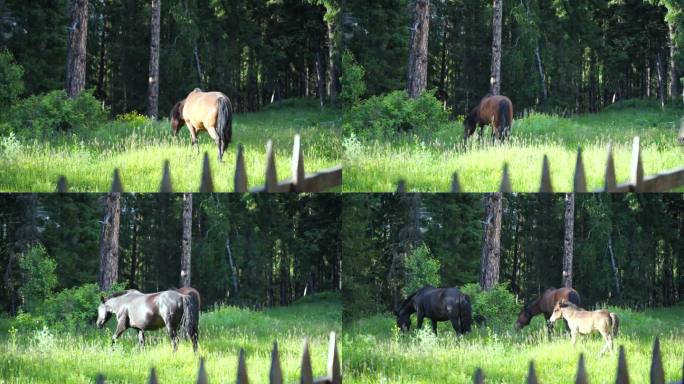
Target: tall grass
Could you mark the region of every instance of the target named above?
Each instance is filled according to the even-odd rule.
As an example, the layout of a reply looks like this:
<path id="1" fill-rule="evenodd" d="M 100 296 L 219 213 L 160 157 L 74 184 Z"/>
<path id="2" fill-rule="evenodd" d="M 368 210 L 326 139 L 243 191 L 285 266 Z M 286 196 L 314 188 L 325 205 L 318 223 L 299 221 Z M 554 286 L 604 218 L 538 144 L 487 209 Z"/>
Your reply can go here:
<path id="1" fill-rule="evenodd" d="M 288 383 L 298 381 L 303 339 L 308 338 L 314 374 L 319 375 L 326 373 L 328 337 L 330 331 L 340 331 L 340 299 L 338 294 L 323 293 L 306 299 L 287 307 L 276 308 L 258 312 L 232 307 L 219 307 L 200 315 L 200 352 L 195 355 L 189 342 L 182 341 L 175 355 L 164 331 L 151 331 L 147 333 L 147 346 L 141 350 L 137 346 L 137 338 L 135 330 L 128 330 L 114 348 L 110 348 L 110 339 L 115 325 L 111 320 L 108 329 L 99 331 L 93 327 L 63 334 L 53 333 L 49 330 L 25 332 L 4 329 L 0 337 L 0 383 L 56 383 L 92 383 L 97 373 L 104 373 L 109 383 L 145 383 L 151 367 L 155 367 L 160 383 L 166 384 L 195 382 L 201 355 L 205 360 L 205 367 L 211 383 L 234 383 L 237 373 L 237 360 L 239 349 L 244 348 L 250 382 L 267 382 L 270 365 L 270 353 L 274 341 L 278 342 L 283 376 Z M 5 329 L 13 323 L 4 323 Z"/>
<path id="2" fill-rule="evenodd" d="M 138 118 L 133 121 L 112 121 L 92 131 L 75 134 L 56 134 L 48 141 L 22 140 L 21 127 L 14 127 L 17 134 L 0 138 L 0 191 L 36 191 L 53 192 L 60 174 L 66 176 L 70 191 L 108 191 L 111 185 L 113 170 L 119 167 L 124 190 L 140 192 L 153 192 L 159 190 L 164 160 L 169 160 L 173 188 L 177 191 L 198 191 L 204 151 L 209 154 L 215 189 L 219 191 L 231 191 L 235 166 L 237 143 L 243 144 L 249 186 L 263 185 L 266 160 L 265 149 L 267 140 L 272 139 L 275 146 L 278 178 L 282 180 L 291 176 L 290 164 L 294 134 L 301 134 L 306 171 L 311 172 L 340 164 L 342 156 L 338 112 L 333 109 L 321 109 L 311 102 L 297 102 L 269 108 L 257 113 L 236 114 L 233 127 L 233 141 L 224 155 L 223 163 L 218 163 L 216 146 L 205 132 L 199 134 L 199 154 L 190 145 L 190 135 L 184 126 L 177 138 L 173 138 L 168 120 L 156 122 Z"/>
<path id="3" fill-rule="evenodd" d="M 663 362 L 667 381 L 678 380 L 682 378 L 682 359 L 684 352 L 684 306 L 680 305 L 672 308 L 636 312 L 629 309 L 612 308 L 621 318 L 620 334 L 615 340 L 615 352 L 599 356 L 603 341 L 599 335 L 579 336 L 577 344 L 573 349 L 568 335 L 561 331 L 562 325 L 558 323 L 554 334 L 549 341 L 541 315 L 533 320 L 531 325 L 519 332 L 514 330 L 513 326 L 495 329 L 477 326 L 472 333 L 457 338 L 449 323 L 440 323 L 437 337 L 433 336 L 428 321 L 421 330 L 412 330 L 406 335 L 399 332 L 394 325 L 394 318 L 389 315 L 377 315 L 345 325 L 345 352 L 343 366 L 346 381 L 357 383 L 436 383 L 441 382 L 470 383 L 477 367 L 482 368 L 487 383 L 522 383 L 526 377 L 529 362 L 533 359 L 539 381 L 545 383 L 566 383 L 574 381 L 580 352 L 584 353 L 589 382 L 604 383 L 614 382 L 617 369 L 617 346 L 624 346 L 630 375 L 633 382 L 648 382 L 653 337 L 660 336 Z"/>
<path id="4" fill-rule="evenodd" d="M 598 114 L 587 114 L 569 118 L 534 113 L 515 121 L 510 142 L 493 145 L 489 139 L 478 141 L 477 137 L 471 138 L 467 150 L 462 143 L 463 129 L 460 120 L 441 127 L 434 135 L 398 134 L 390 141 L 365 141 L 352 137 L 345 137 L 345 174 L 344 191 L 393 191 L 401 178 L 406 181 L 408 190 L 432 192 L 449 190 L 453 172 L 457 172 L 462 189 L 469 192 L 478 192 L 498 190 L 501 180 L 504 163 L 508 163 L 513 191 L 532 192 L 539 191 L 543 154 L 549 157 L 553 188 L 557 191 L 571 191 L 577 148 L 581 146 L 589 190 L 602 187 L 608 143 L 612 143 L 618 183 L 628 181 L 633 137 L 640 136 L 644 171 L 649 175 L 684 165 L 682 148 L 676 140 L 683 109 L 673 106 L 663 111 L 656 105 L 646 102 L 630 102 L 621 107 L 611 107 Z"/>

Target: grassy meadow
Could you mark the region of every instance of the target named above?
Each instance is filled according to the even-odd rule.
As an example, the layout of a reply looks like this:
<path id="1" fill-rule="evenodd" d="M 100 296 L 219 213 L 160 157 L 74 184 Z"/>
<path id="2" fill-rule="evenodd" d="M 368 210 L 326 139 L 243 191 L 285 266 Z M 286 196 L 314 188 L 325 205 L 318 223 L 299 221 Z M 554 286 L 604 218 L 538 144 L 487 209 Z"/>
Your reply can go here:
<path id="1" fill-rule="evenodd" d="M 366 141 L 351 137 L 344 138 L 345 154 L 344 191 L 352 192 L 371 191 L 379 192 L 396 190 L 398 180 L 405 180 L 407 191 L 437 192 L 450 190 L 453 173 L 457 171 L 461 189 L 467 192 L 485 192 L 499 189 L 504 163 L 508 163 L 512 189 L 521 192 L 534 192 L 539 190 L 543 156 L 548 155 L 554 191 L 571 191 L 577 148 L 581 147 L 589 190 L 602 187 L 606 161 L 608 143 L 612 142 L 618 184 L 628 180 L 633 138 L 640 135 L 644 173 L 648 175 L 684 166 L 684 149 L 677 141 L 680 120 L 684 111 L 681 107 L 670 106 L 663 111 L 657 103 L 627 100 L 622 107 L 615 105 L 595 114 L 585 114 L 566 118 L 555 115 L 533 114 L 515 120 L 510 141 L 503 144 L 492 144 L 489 139 L 478 142 L 476 134 L 469 142 L 469 146 L 465 151 L 462 144 L 463 130 L 461 119 L 445 125 L 428 138 L 417 135 L 394 135 L 391 139 Z M 491 131 L 487 129 L 484 134 L 488 137 Z"/>
<path id="2" fill-rule="evenodd" d="M 584 353 L 589 383 L 609 383 L 615 381 L 619 346 L 624 346 L 631 380 L 637 383 L 648 382 L 653 340 L 656 335 L 660 337 L 663 362 L 667 382 L 681 380 L 684 355 L 684 304 L 675 307 L 638 312 L 627 309 L 612 308 L 620 316 L 620 334 L 614 341 L 615 352 L 598 356 L 604 340 L 597 333 L 587 336 L 579 336 L 577 344 L 573 349 L 568 334 L 562 334 L 560 321 L 551 340 L 547 340 L 543 316 L 536 316 L 530 325 L 519 332 L 514 330 L 512 319 L 509 328 L 494 329 L 486 327 L 477 327 L 464 337 L 457 337 L 448 322 L 439 323 L 438 337 L 432 335 L 429 321 L 425 322 L 421 331 L 415 330 L 415 317 L 413 317 L 412 330 L 407 334 L 401 334 L 396 327 L 394 317 L 388 314 L 361 319 L 345 326 L 343 371 L 347 382 L 362 383 L 471 383 L 476 368 L 482 368 L 487 383 L 522 383 L 527 375 L 529 362 L 534 361 L 539 382 L 549 384 L 574 382 L 579 354 Z"/>
<path id="3" fill-rule="evenodd" d="M 320 376 L 326 373 L 328 338 L 331 331 L 340 332 L 340 299 L 338 294 L 323 293 L 302 299 L 290 306 L 257 311 L 228 307 L 220 307 L 200 314 L 200 347 L 198 355 L 194 356 L 190 341 L 182 341 L 175 355 L 172 351 L 170 341 L 163 331 L 146 332 L 147 346 L 141 351 L 137 346 L 137 332 L 128 329 L 113 349 L 109 345 L 116 321 L 110 320 L 106 329 L 100 331 L 94 326 L 73 333 L 59 334 L 48 330 L 14 331 L 12 321 L 5 319 L 0 322 L 0 384 L 53 383 L 59 384 L 92 383 L 98 372 L 105 374 L 108 383 L 145 383 L 151 367 L 155 367 L 160 383 L 168 384 L 195 382 L 199 365 L 199 357 L 203 357 L 210 383 L 235 382 L 239 349 L 244 348 L 250 382 L 261 383 L 268 382 L 271 349 L 274 341 L 278 342 L 284 379 L 288 382 L 298 381 L 303 341 L 308 337 L 314 375 Z"/>
<path id="4" fill-rule="evenodd" d="M 85 191 L 92 192 L 106 191 L 110 188 L 114 169 L 119 168 L 124 191 L 154 192 L 159 190 L 164 161 L 169 159 L 172 185 L 175 191 L 199 191 L 204 151 L 209 155 L 215 191 L 232 191 L 237 144 L 243 145 L 249 187 L 264 184 L 266 159 L 265 148 L 268 140 L 272 139 L 275 147 L 278 179 L 282 180 L 291 177 L 291 160 L 294 135 L 300 133 L 306 171 L 309 173 L 340 164 L 342 157 L 338 110 L 328 108 L 322 109 L 312 100 L 288 100 L 276 106 L 270 106 L 257 113 L 235 114 L 233 128 L 233 141 L 224 154 L 223 164 L 218 163 L 216 146 L 206 132 L 199 133 L 200 155 L 190 144 L 190 134 L 184 126 L 177 137 L 173 139 L 168 118 L 155 123 L 142 117 L 112 120 L 84 134 L 55 134 L 49 141 L 23 140 L 21 134 L 0 137 L 0 191 L 54 192 L 59 175 L 65 175 L 71 192 Z"/>

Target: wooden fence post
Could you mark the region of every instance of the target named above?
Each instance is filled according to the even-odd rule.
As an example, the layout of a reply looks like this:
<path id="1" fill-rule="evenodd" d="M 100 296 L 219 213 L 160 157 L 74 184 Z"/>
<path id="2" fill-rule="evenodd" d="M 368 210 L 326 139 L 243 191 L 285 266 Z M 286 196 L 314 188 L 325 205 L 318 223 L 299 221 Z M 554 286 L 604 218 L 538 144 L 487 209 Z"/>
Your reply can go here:
<path id="1" fill-rule="evenodd" d="M 60 176 L 58 180 L 57 185 L 56 191 L 59 193 L 66 193 L 68 192 L 68 188 L 67 181 L 65 176 Z"/>
<path id="2" fill-rule="evenodd" d="M 544 155 L 543 159 L 542 172 L 540 190 L 540 192 L 545 193 L 552 193 L 553 191 L 550 174 L 549 163 L 547 155 Z"/>
<path id="3" fill-rule="evenodd" d="M 457 193 L 462 192 L 458 178 L 457 172 L 454 172 L 452 176 L 451 191 L 453 193 Z"/>
<path id="4" fill-rule="evenodd" d="M 294 191 L 299 192 L 305 190 L 305 174 L 303 157 L 301 147 L 300 139 L 300 135 L 296 134 L 294 138 L 293 152 L 292 157 L 292 179 Z"/>
<path id="5" fill-rule="evenodd" d="M 617 371 L 616 384 L 629 384 L 629 377 L 626 360 L 625 354 L 623 346 L 620 346 L 619 351 L 618 364 Z"/>
<path id="6" fill-rule="evenodd" d="M 329 344 L 327 374 L 331 384 L 341 384 L 342 382 L 341 368 L 340 363 L 335 332 L 331 332 L 329 339 Z"/>
<path id="7" fill-rule="evenodd" d="M 249 382 L 246 369 L 244 353 L 244 349 L 241 349 L 239 353 L 238 365 L 237 380 L 237 384 L 248 384 Z"/>
<path id="8" fill-rule="evenodd" d="M 171 193 L 172 191 L 172 187 L 170 177 L 169 161 L 165 160 L 163 168 L 163 173 L 161 182 L 160 187 L 160 192 L 165 193 Z"/>
<path id="9" fill-rule="evenodd" d="M 606 162 L 606 166 L 604 180 L 604 192 L 616 192 L 616 185 L 617 185 L 615 172 L 614 163 L 612 152 L 612 143 L 608 143 L 608 153 Z"/>
<path id="10" fill-rule="evenodd" d="M 98 374 L 96 378 L 96 384 L 104 384 L 106 383 L 105 378 L 102 374 Z"/>
<path id="11" fill-rule="evenodd" d="M 477 368 L 474 375 L 474 379 L 473 380 L 474 384 L 484 384 L 484 376 L 481 368 Z"/>
<path id="12" fill-rule="evenodd" d="M 406 191 L 406 182 L 403 180 L 399 180 L 397 184 L 397 188 L 396 193 L 405 193 Z"/>
<path id="13" fill-rule="evenodd" d="M 529 365 L 528 374 L 526 382 L 528 384 L 538 384 L 538 380 L 537 379 L 533 361 L 530 361 Z"/>
<path id="14" fill-rule="evenodd" d="M 642 185 L 644 177 L 644 173 L 641 158 L 640 138 L 638 136 L 634 137 L 630 173 L 631 182 L 633 186 L 635 192 L 640 192 L 642 189 Z"/>
<path id="15" fill-rule="evenodd" d="M 234 192 L 243 193 L 248 192 L 247 185 L 247 176 L 244 158 L 244 149 L 242 144 L 238 144 L 237 147 L 236 163 L 236 167 L 234 177 Z"/>
<path id="16" fill-rule="evenodd" d="M 272 140 L 268 140 L 266 150 L 267 162 L 265 174 L 265 192 L 276 192 L 277 184 L 278 183 L 277 178 L 275 161 L 275 157 Z"/>
<path id="17" fill-rule="evenodd" d="M 196 384 L 208 384 L 208 379 L 204 363 L 204 358 L 200 358 L 200 364 L 198 374 L 198 376 Z"/>
<path id="18" fill-rule="evenodd" d="M 587 192 L 587 189 L 585 173 L 582 157 L 581 147 L 578 147 L 574 179 L 573 184 L 573 188 L 574 192 Z"/>
<path id="19" fill-rule="evenodd" d="M 582 352 L 579 357 L 578 368 L 577 370 L 575 384 L 588 384 L 588 382 L 585 365 L 584 360 L 584 356 Z"/>
<path id="20" fill-rule="evenodd" d="M 301 365 L 300 382 L 302 384 L 313 384 L 313 375 L 310 357 L 309 350 L 308 341 L 306 338 L 304 342 Z"/>
<path id="21" fill-rule="evenodd" d="M 503 169 L 503 173 L 501 182 L 500 187 L 500 192 L 506 193 L 511 192 L 512 192 L 509 173 L 508 168 L 508 163 L 504 163 Z"/>
<path id="22" fill-rule="evenodd" d="M 280 366 L 278 349 L 277 342 L 274 343 L 271 355 L 271 366 L 269 376 L 270 384 L 282 384 L 283 380 L 282 375 L 282 371 Z"/>
<path id="23" fill-rule="evenodd" d="M 150 371 L 150 375 L 149 377 L 148 384 L 158 384 L 158 380 L 156 374 L 155 368 L 153 366 Z"/>
<path id="24" fill-rule="evenodd" d="M 209 160 L 207 152 L 205 152 L 203 162 L 203 167 L 200 186 L 200 193 L 211 193 L 214 189 Z"/>
<path id="25" fill-rule="evenodd" d="M 119 193 L 123 192 L 123 188 L 122 183 L 120 177 L 118 168 L 115 168 L 114 170 L 112 183 L 111 188 L 111 192 L 119 192 Z"/>
<path id="26" fill-rule="evenodd" d="M 662 365 L 662 361 L 661 357 L 660 348 L 659 338 L 656 336 L 653 347 L 651 368 L 650 369 L 650 384 L 665 384 L 664 370 Z"/>

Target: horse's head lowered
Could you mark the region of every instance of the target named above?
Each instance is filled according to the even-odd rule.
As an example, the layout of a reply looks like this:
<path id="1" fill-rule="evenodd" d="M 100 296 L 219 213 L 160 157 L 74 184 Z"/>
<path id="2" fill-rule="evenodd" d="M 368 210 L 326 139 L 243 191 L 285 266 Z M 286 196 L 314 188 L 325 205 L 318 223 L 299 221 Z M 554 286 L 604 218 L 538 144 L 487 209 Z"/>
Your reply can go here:
<path id="1" fill-rule="evenodd" d="M 475 132 L 477 125 L 477 115 L 480 107 L 475 107 L 467 114 L 465 118 L 463 123 L 464 129 L 464 140 L 467 140 L 469 136 Z"/>
<path id="2" fill-rule="evenodd" d="M 529 306 L 525 305 L 524 305 L 522 310 L 521 310 L 519 314 L 518 319 L 516 322 L 516 329 L 520 329 L 528 325 L 529 325 L 532 315 L 529 310 Z"/>
<path id="3" fill-rule="evenodd" d="M 183 116 L 183 109 L 185 100 L 181 100 L 175 104 L 171 111 L 171 124 L 173 132 L 174 137 L 176 136 L 179 130 L 185 123 Z"/>
<path id="4" fill-rule="evenodd" d="M 112 310 L 107 303 L 107 299 L 103 296 L 101 296 L 101 303 L 98 308 L 98 317 L 96 322 L 97 328 L 103 328 L 107 321 L 111 318 L 112 314 Z"/>
<path id="5" fill-rule="evenodd" d="M 407 333 L 410 329 L 411 323 L 410 316 L 410 312 L 400 307 L 394 311 L 396 317 L 396 321 L 397 327 L 402 331 Z"/>

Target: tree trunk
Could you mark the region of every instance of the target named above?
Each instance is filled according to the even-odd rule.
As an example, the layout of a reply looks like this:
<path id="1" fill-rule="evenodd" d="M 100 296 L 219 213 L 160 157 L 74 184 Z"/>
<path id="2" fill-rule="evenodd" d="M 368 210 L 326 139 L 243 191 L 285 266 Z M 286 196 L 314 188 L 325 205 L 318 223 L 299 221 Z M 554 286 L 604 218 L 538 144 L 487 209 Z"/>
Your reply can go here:
<path id="1" fill-rule="evenodd" d="M 519 270 L 520 269 L 519 254 L 520 247 L 519 246 L 520 227 L 521 221 L 519 212 L 516 216 L 514 249 L 511 278 L 511 290 L 516 296 L 519 294 L 520 290 L 517 279 Z"/>
<path id="2" fill-rule="evenodd" d="M 542 62 L 540 54 L 540 49 L 538 43 L 535 50 L 535 59 L 537 66 L 540 78 L 540 82 L 542 89 L 542 103 L 545 107 L 547 104 L 548 96 L 548 92 L 546 84 L 546 80 Z"/>
<path id="3" fill-rule="evenodd" d="M 182 243 L 181 266 L 181 287 L 191 287 L 191 242 L 192 238 L 191 234 L 192 222 L 192 193 L 184 193 L 183 196 L 182 227 Z"/>
<path id="4" fill-rule="evenodd" d="M 677 45 L 675 27 L 673 22 L 668 23 L 669 31 L 669 35 L 670 61 L 669 65 L 670 77 L 670 98 L 673 102 L 679 95 L 679 84 L 678 71 L 676 59 L 678 49 Z"/>
<path id="5" fill-rule="evenodd" d="M 323 108 L 325 93 L 325 72 L 323 67 L 322 54 L 320 48 L 316 53 L 316 64 L 315 62 L 316 67 L 317 77 L 317 91 L 319 99 L 320 105 Z"/>
<path id="6" fill-rule="evenodd" d="M 85 89 L 87 29 L 88 25 L 88 0 L 72 0 L 70 7 L 70 23 L 68 27 L 67 50 L 67 62 L 65 90 L 69 98 L 75 97 Z"/>
<path id="7" fill-rule="evenodd" d="M 109 26 L 109 22 L 104 14 L 103 16 L 102 29 L 100 35 L 99 59 L 98 68 L 98 81 L 95 93 L 95 96 L 104 101 L 106 97 L 105 84 L 105 73 L 106 67 L 105 63 L 106 53 L 106 40 Z"/>
<path id="8" fill-rule="evenodd" d="M 330 1 L 331 4 L 327 6 L 326 16 L 328 37 L 329 59 L 329 94 L 331 102 L 335 102 L 341 90 L 340 75 L 341 77 L 340 62 L 338 20 L 338 16 L 340 12 L 338 8 L 337 1 Z"/>
<path id="9" fill-rule="evenodd" d="M 502 26 L 503 4 L 503 0 L 493 0 L 493 18 L 492 27 L 493 31 L 492 50 L 492 57 L 490 82 L 491 86 L 490 91 L 492 95 L 500 95 L 500 82 L 501 60 L 501 44 Z"/>
<path id="10" fill-rule="evenodd" d="M 161 4 L 161 0 L 151 0 L 151 29 L 150 50 L 149 67 L 148 90 L 148 104 L 147 115 L 155 120 L 158 116 L 159 75 L 160 36 L 160 26 Z"/>
<path id="11" fill-rule="evenodd" d="M 574 223 L 575 197 L 574 193 L 568 193 L 565 197 L 565 224 L 564 247 L 563 269 L 562 276 L 562 285 L 565 287 L 571 288 L 573 284 L 573 245 Z"/>
<path id="12" fill-rule="evenodd" d="M 229 236 L 227 236 L 225 246 L 226 251 L 226 255 L 228 258 L 228 263 L 232 274 L 231 278 L 234 291 L 237 296 L 239 293 L 239 283 L 237 269 L 234 261 L 232 255 Z"/>
<path id="13" fill-rule="evenodd" d="M 658 51 L 656 58 L 656 63 L 658 80 L 658 84 L 659 88 L 658 89 L 659 94 L 658 95 L 661 103 L 661 107 L 664 108 L 665 104 L 666 92 L 666 82 L 661 53 Z"/>
<path id="14" fill-rule="evenodd" d="M 487 291 L 494 287 L 499 281 L 500 253 L 501 224 L 502 206 L 502 193 L 491 193 L 486 196 L 485 201 L 485 211 L 484 224 L 483 245 L 481 257 L 480 285 L 483 290 Z"/>
<path id="15" fill-rule="evenodd" d="M 612 246 L 612 237 L 609 233 L 608 241 L 607 250 L 608 251 L 611 263 L 611 267 L 613 272 L 614 278 L 614 282 L 616 290 L 616 295 L 620 294 L 619 274 L 615 258 Z"/>
<path id="16" fill-rule="evenodd" d="M 133 214 L 133 220 L 131 244 L 131 255 L 129 279 L 129 288 L 137 288 L 136 277 L 137 272 L 138 256 L 138 251 L 137 242 L 139 230 L 139 224 L 140 218 L 136 211 Z"/>
<path id="17" fill-rule="evenodd" d="M 416 98 L 427 88 L 428 50 L 430 0 L 415 0 L 414 4 L 413 21 L 411 27 L 409 46 L 408 74 L 407 79 L 407 91 L 410 98 Z"/>
<path id="18" fill-rule="evenodd" d="M 106 194 L 100 241 L 100 263 L 98 281 L 100 289 L 104 291 L 110 290 L 113 284 L 117 282 L 118 274 L 119 248 L 120 201 L 121 195 L 116 192 Z"/>

